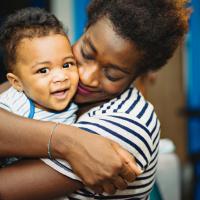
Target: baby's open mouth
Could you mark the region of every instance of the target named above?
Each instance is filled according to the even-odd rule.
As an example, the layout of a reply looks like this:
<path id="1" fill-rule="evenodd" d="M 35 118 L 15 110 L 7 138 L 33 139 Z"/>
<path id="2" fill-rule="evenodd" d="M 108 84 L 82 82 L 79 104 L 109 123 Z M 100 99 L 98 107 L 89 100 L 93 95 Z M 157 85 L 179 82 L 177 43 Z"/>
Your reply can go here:
<path id="1" fill-rule="evenodd" d="M 68 89 L 63 89 L 65 90 L 59 90 L 51 93 L 51 95 L 52 95 L 59 99 L 62 99 L 66 97 Z"/>

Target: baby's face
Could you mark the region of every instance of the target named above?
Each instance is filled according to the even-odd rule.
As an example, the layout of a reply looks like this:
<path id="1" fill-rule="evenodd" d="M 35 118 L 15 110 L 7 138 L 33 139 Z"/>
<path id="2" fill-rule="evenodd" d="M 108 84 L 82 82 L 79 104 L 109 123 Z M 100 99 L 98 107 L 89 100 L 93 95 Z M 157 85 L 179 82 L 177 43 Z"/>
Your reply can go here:
<path id="1" fill-rule="evenodd" d="M 22 89 L 27 96 L 35 103 L 36 107 L 41 108 L 47 110 L 51 110 L 60 111 L 66 108 L 69 103 L 73 97 L 76 91 L 79 78 L 77 69 L 76 62 L 72 53 L 71 47 L 69 42 L 66 36 L 59 34 L 50 35 L 42 37 L 38 37 L 31 39 L 26 38 L 21 40 L 17 47 L 16 54 L 16 63 L 15 70 L 16 74 L 19 78 L 21 83 Z"/>

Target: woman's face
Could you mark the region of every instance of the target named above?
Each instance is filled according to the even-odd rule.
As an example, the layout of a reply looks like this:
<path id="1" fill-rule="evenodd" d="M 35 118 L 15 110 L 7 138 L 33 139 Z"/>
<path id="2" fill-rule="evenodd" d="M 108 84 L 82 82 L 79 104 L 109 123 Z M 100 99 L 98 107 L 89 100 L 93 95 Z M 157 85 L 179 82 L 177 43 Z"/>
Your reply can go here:
<path id="1" fill-rule="evenodd" d="M 80 80 L 78 87 L 77 93 L 74 100 L 78 103 L 92 103 L 103 102 L 112 99 L 120 94 L 132 83 L 135 76 L 134 71 L 137 62 L 140 57 L 139 53 L 134 45 L 121 37 L 113 30 L 111 22 L 105 18 L 98 20 L 95 24 L 91 25 L 79 40 L 73 47 L 73 52 L 77 62 L 79 72 Z"/>

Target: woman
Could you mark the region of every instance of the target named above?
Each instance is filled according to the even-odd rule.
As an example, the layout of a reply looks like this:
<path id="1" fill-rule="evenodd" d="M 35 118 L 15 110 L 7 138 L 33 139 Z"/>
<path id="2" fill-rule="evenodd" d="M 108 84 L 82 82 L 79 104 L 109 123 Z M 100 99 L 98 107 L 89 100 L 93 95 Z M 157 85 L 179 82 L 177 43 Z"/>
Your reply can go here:
<path id="1" fill-rule="evenodd" d="M 121 189 L 127 185 L 122 177 L 128 180 L 127 171 L 120 167 L 126 163 L 114 157 L 114 164 L 105 167 L 103 158 L 107 161 L 111 160 L 113 154 L 111 146 L 116 149 L 118 145 L 83 131 L 88 131 L 102 135 L 118 142 L 131 152 L 140 168 L 145 171 L 124 191 L 114 196 L 104 197 L 96 195 L 89 191 L 81 190 L 71 196 L 76 199 L 107 199 L 147 199 L 154 181 L 157 158 L 159 135 L 159 123 L 151 105 L 145 101 L 137 89 L 131 86 L 133 81 L 139 76 L 149 71 L 156 70 L 165 64 L 181 41 L 187 29 L 187 12 L 182 1 L 157 0 L 153 3 L 145 0 L 95 0 L 90 3 L 88 11 L 89 22 L 85 33 L 75 45 L 73 49 L 79 69 L 80 81 L 75 101 L 80 104 L 80 115 L 84 113 L 79 119 L 76 125 L 82 129 L 60 125 L 56 129 L 52 139 L 52 153 L 53 157 L 66 159 L 71 165 L 75 173 L 81 177 L 84 183 L 100 193 L 104 191 L 112 194 L 117 187 Z M 6 185 L 0 184 L 0 193 L 3 199 L 44 199 L 68 194 L 82 187 L 77 181 L 62 176 L 44 164 L 39 161 L 25 161 L 14 166 L 2 169 L 0 173 L 1 180 L 6 181 Z M 47 143 L 52 124 L 32 121 L 18 118 L 2 111 L 1 113 L 2 120 L 10 121 L 12 126 L 2 127 L 0 150 L 2 155 L 41 156 L 46 157 L 46 147 L 43 145 Z M 14 129 L 18 131 L 30 130 L 29 137 L 14 133 L 16 141 L 12 143 Z M 37 136 L 40 137 L 39 145 L 26 149 Z M 76 179 L 73 173 L 66 170 L 62 172 L 69 177 Z M 98 167 L 92 178 L 87 179 L 87 175 L 94 171 L 95 166 Z M 61 171 L 60 167 L 49 164 L 57 170 Z M 113 178 L 102 180 L 102 177 L 109 177 L 114 174 Z M 80 163 L 77 163 L 75 158 L 79 159 Z M 65 137 L 68 141 L 64 145 Z M 116 170 L 111 170 L 114 165 Z M 63 158 L 63 152 L 67 153 Z M 26 185 L 26 191 L 22 190 Z M 12 188 L 12 194 L 8 191 Z M 11 148 L 11 144 L 16 145 Z M 95 150 L 96 154 L 91 154 Z"/>

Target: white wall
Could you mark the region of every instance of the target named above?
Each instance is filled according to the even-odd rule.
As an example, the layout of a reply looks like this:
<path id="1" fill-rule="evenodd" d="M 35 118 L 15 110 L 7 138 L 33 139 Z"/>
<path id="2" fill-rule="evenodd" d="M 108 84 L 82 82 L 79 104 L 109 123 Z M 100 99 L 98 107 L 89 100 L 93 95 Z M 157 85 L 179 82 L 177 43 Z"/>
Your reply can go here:
<path id="1" fill-rule="evenodd" d="M 50 11 L 55 14 L 58 19 L 61 20 L 65 28 L 66 27 L 67 27 L 69 39 L 70 39 L 71 43 L 75 42 L 74 41 L 73 34 L 74 36 L 74 27 L 73 10 L 73 0 L 51 0 L 50 4 L 51 6 Z"/>

